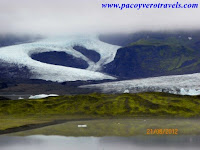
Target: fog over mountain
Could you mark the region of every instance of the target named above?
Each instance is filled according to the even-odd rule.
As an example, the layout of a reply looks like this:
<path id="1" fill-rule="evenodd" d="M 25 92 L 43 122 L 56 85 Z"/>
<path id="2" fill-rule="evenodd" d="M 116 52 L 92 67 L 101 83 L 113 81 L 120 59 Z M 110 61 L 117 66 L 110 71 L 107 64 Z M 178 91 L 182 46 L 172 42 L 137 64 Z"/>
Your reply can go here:
<path id="1" fill-rule="evenodd" d="M 175 3 L 178 1 L 172 0 L 125 0 L 56 0 L 19 0 L 15 1 L 11 0 L 0 0 L 0 34 L 10 33 L 23 34 L 31 34 L 54 35 L 63 34 L 92 33 L 96 32 L 100 33 L 117 32 L 132 32 L 142 30 L 177 30 L 190 29 L 188 30 L 197 29 L 200 25 L 200 19 L 198 19 L 200 11 L 200 9 L 143 9 L 139 10 L 133 9 L 126 9 L 122 10 L 118 9 L 103 9 L 101 6 L 102 3 Z M 199 4 L 198 0 L 182 0 L 178 3 L 195 3 Z"/>

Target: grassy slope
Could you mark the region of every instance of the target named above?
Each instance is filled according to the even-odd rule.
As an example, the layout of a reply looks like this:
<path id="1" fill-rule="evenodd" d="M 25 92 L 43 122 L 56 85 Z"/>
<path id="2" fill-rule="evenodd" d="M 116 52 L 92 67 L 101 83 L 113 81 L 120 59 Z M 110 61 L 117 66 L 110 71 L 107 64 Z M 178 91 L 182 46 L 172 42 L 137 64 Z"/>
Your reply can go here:
<path id="1" fill-rule="evenodd" d="M 55 120 L 64 119 L 70 119 L 93 118 L 117 118 L 150 117 L 200 117 L 200 97 L 180 96 L 162 93 L 141 93 L 139 94 L 127 94 L 115 95 L 95 94 L 85 95 L 67 96 L 53 97 L 45 99 L 33 100 L 20 100 L 0 101 L 0 130 L 23 125 L 30 124 L 47 122 Z"/>

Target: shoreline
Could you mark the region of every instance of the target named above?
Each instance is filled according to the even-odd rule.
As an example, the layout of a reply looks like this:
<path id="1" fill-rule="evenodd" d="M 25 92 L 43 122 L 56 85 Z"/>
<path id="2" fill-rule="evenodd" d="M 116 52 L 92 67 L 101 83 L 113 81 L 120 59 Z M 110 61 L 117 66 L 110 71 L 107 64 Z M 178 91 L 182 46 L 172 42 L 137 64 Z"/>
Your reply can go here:
<path id="1" fill-rule="evenodd" d="M 56 120 L 48 122 L 35 124 L 28 124 L 16 127 L 10 128 L 8 128 L 4 130 L 0 130 L 0 136 L 3 135 L 15 133 L 25 131 L 36 129 L 37 129 L 50 126 L 55 125 L 57 125 L 69 122 L 83 121 L 87 121 L 104 120 L 119 120 L 123 118 L 119 117 L 121 118 L 116 117 L 118 118 L 113 117 L 111 118 L 107 117 L 109 118 L 90 118 L 70 119 L 66 119 Z M 135 118 L 130 117 L 126 117 L 122 119 L 145 119 L 143 120 L 150 119 L 173 119 L 171 120 L 182 119 L 180 120 L 184 119 L 189 120 L 198 119 L 200 118 L 179 118 L 173 117 L 175 118 L 161 117 L 156 118 L 154 117 L 133 117 Z"/>
<path id="2" fill-rule="evenodd" d="M 0 130 L 0 136 L 2 135 L 14 133 L 18 132 L 31 130 L 40 128 L 49 126 L 56 125 L 68 122 L 77 121 L 84 121 L 97 120 L 101 120 L 96 118 L 94 119 L 90 118 L 88 119 L 73 119 L 67 120 L 69 119 L 63 120 L 55 120 L 50 122 L 35 124 L 30 124 L 24 125 L 17 127 L 9 128 L 4 130 Z"/>

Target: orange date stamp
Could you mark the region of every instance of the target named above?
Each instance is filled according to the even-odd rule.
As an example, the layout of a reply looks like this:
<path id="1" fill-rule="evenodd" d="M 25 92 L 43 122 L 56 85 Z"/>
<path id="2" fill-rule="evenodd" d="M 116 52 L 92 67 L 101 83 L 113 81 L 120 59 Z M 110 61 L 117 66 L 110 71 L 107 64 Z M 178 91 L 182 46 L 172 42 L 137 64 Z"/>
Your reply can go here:
<path id="1" fill-rule="evenodd" d="M 146 134 L 149 135 L 178 135 L 178 129 L 147 129 L 147 130 Z"/>

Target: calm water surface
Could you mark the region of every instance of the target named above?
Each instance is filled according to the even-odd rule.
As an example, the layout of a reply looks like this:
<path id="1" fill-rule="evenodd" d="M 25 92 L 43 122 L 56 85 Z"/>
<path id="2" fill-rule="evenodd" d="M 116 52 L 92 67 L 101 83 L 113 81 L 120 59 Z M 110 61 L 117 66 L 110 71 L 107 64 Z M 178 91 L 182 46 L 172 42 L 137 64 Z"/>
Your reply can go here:
<path id="1" fill-rule="evenodd" d="M 62 124 L 49 126 L 32 130 L 25 131 L 14 133 L 8 135 L 0 136 L 0 150 L 200 150 L 200 119 L 108 119 L 106 120 L 82 121 L 67 122 Z M 146 133 L 147 129 L 179 129 L 178 135 L 147 135 Z M 87 125 L 87 128 L 79 128 L 78 125 Z"/>
<path id="2" fill-rule="evenodd" d="M 53 136 L 47 136 L 38 135 L 34 136 L 21 137 L 7 136 L 0 136 L 0 150 L 124 150 L 179 150 L 200 150 L 200 136 L 146 136 L 124 137 L 75 137 Z"/>

